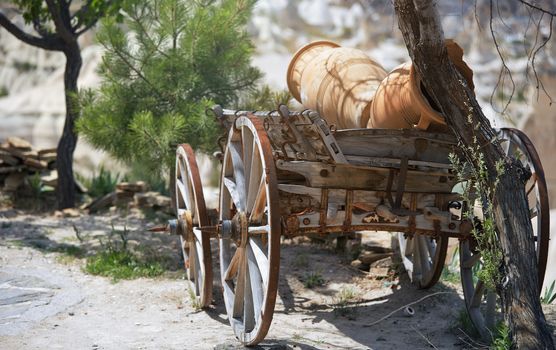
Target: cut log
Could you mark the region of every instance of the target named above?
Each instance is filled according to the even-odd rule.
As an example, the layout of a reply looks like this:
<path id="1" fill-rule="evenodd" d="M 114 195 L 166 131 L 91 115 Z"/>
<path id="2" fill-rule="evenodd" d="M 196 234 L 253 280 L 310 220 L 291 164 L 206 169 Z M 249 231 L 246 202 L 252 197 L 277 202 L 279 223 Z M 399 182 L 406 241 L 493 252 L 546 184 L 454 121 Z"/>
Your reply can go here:
<path id="1" fill-rule="evenodd" d="M 5 151 L 1 150 L 3 151 L 0 151 L 0 160 L 2 160 L 5 164 L 12 165 L 17 165 L 21 162 L 16 157 L 12 156 L 9 152 Z"/>
<path id="2" fill-rule="evenodd" d="M 44 149 L 38 150 L 38 153 L 41 158 L 44 154 L 56 153 L 57 151 L 57 149 L 55 148 L 47 148 L 49 149 Z"/>
<path id="3" fill-rule="evenodd" d="M 30 151 L 32 149 L 32 145 L 27 141 L 21 138 L 17 137 L 8 137 L 7 140 L 7 144 L 11 147 L 26 151 Z"/>
<path id="4" fill-rule="evenodd" d="M 43 153 L 41 154 L 39 150 L 38 157 L 39 155 L 39 160 L 44 161 L 48 163 L 49 162 L 55 161 L 57 156 L 56 152 Z"/>
<path id="5" fill-rule="evenodd" d="M 0 167 L 0 174 L 6 174 L 18 172 L 21 172 L 26 167 L 23 165 L 17 165 L 15 166 L 6 166 Z"/>
<path id="6" fill-rule="evenodd" d="M 96 199 L 87 206 L 86 209 L 88 209 L 90 213 L 96 212 L 96 211 L 107 208 L 111 206 L 115 203 L 117 197 L 117 193 L 116 192 L 112 192 L 104 196 Z"/>
<path id="7" fill-rule="evenodd" d="M 138 181 L 133 183 L 125 182 L 120 183 L 116 185 L 117 190 L 123 191 L 134 192 L 134 193 L 139 192 L 143 192 L 147 191 L 147 184 L 143 181 Z"/>
<path id="8" fill-rule="evenodd" d="M 370 265 L 375 262 L 382 259 L 392 256 L 393 253 L 378 253 L 370 251 L 362 251 L 358 258 L 363 264 L 367 264 Z"/>
<path id="9" fill-rule="evenodd" d="M 23 163 L 31 168 L 33 168 L 37 170 L 42 170 L 46 169 L 48 164 L 44 161 L 40 161 L 32 158 L 24 158 L 24 159 Z"/>

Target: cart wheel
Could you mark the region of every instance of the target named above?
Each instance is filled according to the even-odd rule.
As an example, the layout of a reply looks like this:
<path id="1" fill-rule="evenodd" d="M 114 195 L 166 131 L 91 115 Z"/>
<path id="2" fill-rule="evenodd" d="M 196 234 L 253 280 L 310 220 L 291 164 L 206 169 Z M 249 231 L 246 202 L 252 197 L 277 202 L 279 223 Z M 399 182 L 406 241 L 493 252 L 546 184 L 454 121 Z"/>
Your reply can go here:
<path id="1" fill-rule="evenodd" d="M 508 155 L 512 156 L 521 161 L 524 166 L 529 166 L 532 176 L 525 185 L 533 228 L 538 267 L 539 287 L 540 292 L 545 274 L 550 231 L 548 198 L 543 169 L 537 153 L 531 142 L 523 132 L 515 129 L 504 128 L 499 130 L 499 137 L 502 141 L 502 146 Z M 482 266 L 481 258 L 473 238 L 460 242 L 460 267 L 462 284 L 466 306 L 471 320 L 483 339 L 488 340 L 492 339 L 492 333 L 498 322 L 502 317 L 499 300 L 496 293 L 487 289 L 483 281 L 477 278 L 477 273 Z"/>
<path id="2" fill-rule="evenodd" d="M 212 270 L 210 244 L 210 234 L 201 232 L 199 228 L 209 225 L 207 213 L 198 168 L 194 153 L 189 144 L 183 144 L 177 147 L 176 156 L 176 178 L 175 183 L 176 203 L 177 229 L 180 239 L 181 248 L 190 289 L 194 293 L 196 301 L 201 307 L 208 307 L 212 300 Z"/>
<path id="3" fill-rule="evenodd" d="M 280 260 L 280 240 L 281 228 L 279 218 L 278 195 L 276 173 L 270 144 L 261 120 L 251 117 L 239 117 L 230 131 L 224 156 L 221 180 L 219 213 L 222 226 L 220 244 L 220 267 L 224 298 L 229 320 L 237 338 L 246 345 L 254 345 L 263 340 L 268 331 L 272 320 L 277 292 Z"/>
<path id="4" fill-rule="evenodd" d="M 407 237 L 401 231 L 398 235 L 400 254 L 403 264 L 412 282 L 422 289 L 429 288 L 436 284 L 442 272 L 444 265 L 447 252 L 448 238 L 441 235 L 434 237 L 417 234 Z"/>

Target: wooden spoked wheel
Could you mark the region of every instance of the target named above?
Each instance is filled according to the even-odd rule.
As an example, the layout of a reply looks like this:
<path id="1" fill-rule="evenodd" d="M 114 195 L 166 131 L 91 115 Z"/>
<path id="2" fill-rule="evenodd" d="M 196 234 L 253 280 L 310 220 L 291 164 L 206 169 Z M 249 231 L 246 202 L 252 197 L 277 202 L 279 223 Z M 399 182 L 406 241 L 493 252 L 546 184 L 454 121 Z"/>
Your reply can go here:
<path id="1" fill-rule="evenodd" d="M 254 345 L 263 340 L 268 331 L 272 320 L 277 292 L 280 258 L 280 240 L 281 228 L 279 218 L 278 194 L 276 172 L 272 155 L 272 150 L 261 120 L 254 117 L 242 117 L 236 119 L 235 126 L 231 128 L 224 155 L 221 181 L 219 214 L 222 225 L 220 245 L 220 267 L 224 298 L 229 320 L 237 338 L 246 345 Z"/>
<path id="2" fill-rule="evenodd" d="M 423 289 L 430 288 L 437 283 L 443 269 L 447 252 L 448 238 L 441 235 L 435 237 L 418 234 L 408 236 L 400 232 L 398 235 L 400 254 L 404 267 L 408 274 L 412 283 Z"/>
<path id="3" fill-rule="evenodd" d="M 201 232 L 201 228 L 209 225 L 209 223 L 197 163 L 192 148 L 187 144 L 183 144 L 177 147 L 176 156 L 176 169 L 175 188 L 177 225 L 176 230 L 180 238 L 180 245 L 184 259 L 184 263 L 190 288 L 195 297 L 197 304 L 202 307 L 208 307 L 212 300 L 212 271 L 210 241 L 210 234 Z"/>
<path id="4" fill-rule="evenodd" d="M 539 294 L 542 287 L 546 266 L 550 231 L 548 197 L 543 169 L 537 153 L 531 142 L 525 134 L 517 129 L 499 129 L 498 137 L 502 140 L 501 145 L 508 155 L 520 160 L 524 166 L 529 167 L 533 174 L 525 186 L 534 234 L 538 268 L 539 284 Z M 462 284 L 466 306 L 471 320 L 483 339 L 488 340 L 492 339 L 494 329 L 503 316 L 500 310 L 500 303 L 495 291 L 488 290 L 484 282 L 476 276 L 482 267 L 481 257 L 473 237 L 460 241 L 460 267 Z"/>

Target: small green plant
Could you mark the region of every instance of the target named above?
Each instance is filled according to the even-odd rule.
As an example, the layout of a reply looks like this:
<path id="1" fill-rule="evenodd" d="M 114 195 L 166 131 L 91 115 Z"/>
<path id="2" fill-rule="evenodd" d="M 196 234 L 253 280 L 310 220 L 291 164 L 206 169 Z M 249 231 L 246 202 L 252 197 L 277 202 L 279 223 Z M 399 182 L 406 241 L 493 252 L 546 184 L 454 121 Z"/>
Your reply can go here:
<path id="1" fill-rule="evenodd" d="M 450 154 L 450 158 L 454 171 L 463 187 L 462 196 L 464 201 L 470 204 L 476 203 L 478 206 L 469 205 L 467 210 L 462 212 L 463 218 L 469 219 L 473 226 L 471 232 L 481 253 L 481 265 L 474 275 L 481 279 L 489 290 L 495 290 L 498 283 L 501 279 L 500 268 L 503 256 L 498 241 L 498 234 L 495 221 L 493 207 L 495 189 L 504 170 L 504 165 L 502 161 L 496 164 L 496 177 L 494 181 L 490 178 L 484 154 L 476 137 L 474 135 L 472 144 L 468 146 L 460 145 L 461 148 L 466 149 L 467 161 L 463 161 L 455 154 Z M 476 129 L 472 123 L 472 108 L 469 107 L 468 124 Z M 481 212 L 482 220 L 478 219 L 476 213 L 477 208 Z"/>
<path id="2" fill-rule="evenodd" d="M 459 271 L 459 247 L 455 247 L 450 264 L 447 264 L 444 268 L 442 272 L 441 278 L 443 281 L 456 284 L 461 282 L 461 277 Z"/>
<path id="3" fill-rule="evenodd" d="M 307 288 L 311 289 L 315 287 L 319 287 L 324 285 L 325 281 L 322 276 L 319 272 L 308 272 L 304 277 L 304 286 Z"/>
<path id="4" fill-rule="evenodd" d="M 496 333 L 490 348 L 493 350 L 509 350 L 512 348 L 512 344 L 510 336 L 510 330 L 508 326 L 504 323 L 500 322 L 496 329 Z"/>
<path id="5" fill-rule="evenodd" d="M 85 271 L 93 275 L 99 275 L 107 277 L 112 277 L 113 281 L 116 282 L 122 279 L 131 279 L 143 277 L 155 277 L 160 275 L 165 271 L 159 262 L 142 261 L 130 251 L 126 250 L 106 250 L 88 258 L 85 268 Z"/>
<path id="6" fill-rule="evenodd" d="M 121 279 L 131 279 L 143 277 L 155 277 L 160 275 L 164 272 L 164 268 L 160 262 L 153 259 L 145 258 L 141 258 L 133 252 L 128 249 L 128 231 L 126 226 L 121 230 L 116 230 L 112 223 L 112 229 L 106 242 L 99 239 L 102 247 L 102 251 L 88 258 L 84 270 L 90 274 L 111 277 L 115 283 Z M 120 237 L 120 242 L 114 239 L 116 235 Z"/>
<path id="7" fill-rule="evenodd" d="M 353 303 L 358 297 L 358 293 L 354 288 L 350 287 L 343 287 L 336 295 L 335 300 L 334 313 L 338 316 L 345 317 L 351 320 L 355 320 L 357 312 L 355 308 L 350 307 L 350 303 Z"/>
<path id="8" fill-rule="evenodd" d="M 194 291 L 190 288 L 189 287 L 188 292 L 191 303 L 192 308 L 196 311 L 200 311 L 202 310 L 202 306 L 198 299 L 197 298 Z"/>
<path id="9" fill-rule="evenodd" d="M 92 177 L 88 179 L 78 175 L 77 178 L 88 188 L 88 192 L 91 197 L 95 198 L 103 196 L 115 190 L 117 184 L 121 179 L 118 173 L 114 174 L 110 171 L 101 166 L 97 175 L 94 171 Z"/>
<path id="10" fill-rule="evenodd" d="M 556 295 L 555 286 L 556 280 L 554 280 L 548 288 L 544 288 L 546 289 L 541 297 L 541 303 L 544 304 L 550 304 L 556 300 Z"/>
<path id="11" fill-rule="evenodd" d="M 293 262 L 293 265 L 298 268 L 305 268 L 309 266 L 309 259 L 307 254 L 303 253 L 296 255 Z"/>
<path id="12" fill-rule="evenodd" d="M 34 176 L 27 177 L 28 184 L 31 189 L 33 196 L 35 199 L 39 199 L 43 191 L 43 184 L 39 173 L 36 173 L 32 175 Z"/>

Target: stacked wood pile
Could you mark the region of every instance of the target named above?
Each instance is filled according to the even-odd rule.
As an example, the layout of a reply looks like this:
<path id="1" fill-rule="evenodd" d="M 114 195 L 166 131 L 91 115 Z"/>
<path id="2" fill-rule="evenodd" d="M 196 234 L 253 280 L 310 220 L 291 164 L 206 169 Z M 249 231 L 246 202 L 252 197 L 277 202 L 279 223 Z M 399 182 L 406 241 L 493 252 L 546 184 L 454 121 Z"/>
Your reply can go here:
<path id="1" fill-rule="evenodd" d="M 141 180 L 133 183 L 127 182 L 120 183 L 116 186 L 116 190 L 101 197 L 86 205 L 83 209 L 88 209 L 90 213 L 116 206 L 120 207 L 125 206 L 140 208 L 144 209 L 149 208 L 157 210 L 159 209 L 173 215 L 173 211 L 171 207 L 171 198 L 163 195 L 158 192 L 149 191 L 147 184 Z"/>
<path id="2" fill-rule="evenodd" d="M 389 277 L 392 264 L 393 249 L 379 246 L 372 246 L 364 245 L 361 250 L 357 258 L 351 262 L 351 266 L 355 267 L 361 270 L 369 272 L 370 276 L 378 279 L 387 278 Z"/>
<path id="3" fill-rule="evenodd" d="M 27 176 L 36 174 L 40 174 L 43 184 L 55 187 L 57 182 L 57 174 L 55 169 L 56 153 L 56 149 L 44 149 L 38 150 L 33 148 L 29 142 L 23 139 L 16 137 L 10 137 L 0 145 L 0 184 L 3 191 L 11 192 L 15 191 L 24 183 Z"/>

